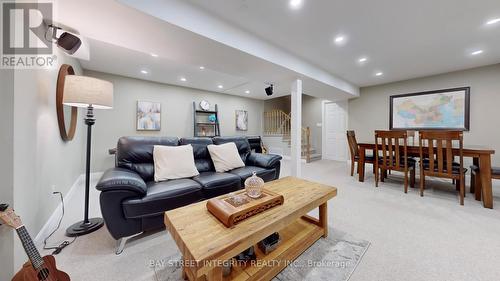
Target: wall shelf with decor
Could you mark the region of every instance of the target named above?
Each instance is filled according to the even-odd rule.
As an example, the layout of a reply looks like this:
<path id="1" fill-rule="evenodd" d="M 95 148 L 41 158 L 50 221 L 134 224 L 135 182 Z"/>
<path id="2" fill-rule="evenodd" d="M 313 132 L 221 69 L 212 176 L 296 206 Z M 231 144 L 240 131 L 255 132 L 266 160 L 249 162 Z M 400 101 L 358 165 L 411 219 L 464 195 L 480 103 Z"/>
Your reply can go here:
<path id="1" fill-rule="evenodd" d="M 220 129 L 218 113 L 218 107 L 216 103 L 214 106 L 214 110 L 209 110 L 210 105 L 205 100 L 200 103 L 200 109 L 197 108 L 196 102 L 193 102 L 193 119 L 194 137 L 211 137 L 220 136 Z"/>

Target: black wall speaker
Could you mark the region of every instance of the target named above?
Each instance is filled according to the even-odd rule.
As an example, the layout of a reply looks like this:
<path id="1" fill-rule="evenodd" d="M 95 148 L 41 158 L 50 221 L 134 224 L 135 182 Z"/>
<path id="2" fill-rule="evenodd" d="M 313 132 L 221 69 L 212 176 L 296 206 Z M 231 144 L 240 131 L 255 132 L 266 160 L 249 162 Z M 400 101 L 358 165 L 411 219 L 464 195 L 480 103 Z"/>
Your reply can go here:
<path id="1" fill-rule="evenodd" d="M 266 91 L 267 96 L 269 96 L 273 95 L 273 85 L 272 83 L 269 87 L 265 88 L 265 93 Z"/>
<path id="2" fill-rule="evenodd" d="M 67 32 L 65 32 L 61 34 L 61 35 L 57 40 L 57 45 L 69 54 L 73 54 L 78 50 L 81 45 L 81 40 L 76 36 Z"/>

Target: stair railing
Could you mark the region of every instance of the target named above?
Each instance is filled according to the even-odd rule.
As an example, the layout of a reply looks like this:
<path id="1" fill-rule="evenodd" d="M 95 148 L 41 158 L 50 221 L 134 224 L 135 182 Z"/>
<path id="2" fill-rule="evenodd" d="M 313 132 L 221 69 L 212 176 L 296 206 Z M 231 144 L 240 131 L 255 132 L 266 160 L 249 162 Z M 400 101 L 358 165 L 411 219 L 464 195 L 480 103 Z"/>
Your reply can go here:
<path id="1" fill-rule="evenodd" d="M 291 123 L 291 116 L 281 110 L 273 110 L 268 112 L 264 112 L 264 135 L 290 135 Z"/>
<path id="2" fill-rule="evenodd" d="M 311 161 L 311 136 L 310 128 L 308 127 L 305 128 L 301 128 L 302 130 L 302 135 L 301 133 L 302 142 L 301 140 L 303 146 L 301 150 L 301 154 L 305 157 L 306 163 L 312 162 Z"/>
<path id="3" fill-rule="evenodd" d="M 264 135 L 271 136 L 281 136 L 289 138 L 291 133 L 291 114 L 288 114 L 281 110 L 277 109 L 265 112 L 264 113 Z M 309 127 L 301 127 L 301 155 L 305 158 L 307 163 L 309 163 L 311 159 L 311 133 Z"/>

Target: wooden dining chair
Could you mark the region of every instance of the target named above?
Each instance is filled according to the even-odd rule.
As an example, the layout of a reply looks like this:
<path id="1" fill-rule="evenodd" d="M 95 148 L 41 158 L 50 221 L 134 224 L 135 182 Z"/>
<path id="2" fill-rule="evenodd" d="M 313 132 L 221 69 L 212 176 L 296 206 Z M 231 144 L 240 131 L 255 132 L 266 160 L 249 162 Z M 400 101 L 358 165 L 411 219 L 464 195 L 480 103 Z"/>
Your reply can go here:
<path id="1" fill-rule="evenodd" d="M 412 130 L 407 130 L 408 145 L 415 146 L 415 139 L 416 139 L 415 137 L 418 133 L 418 131 Z M 391 172 L 391 170 L 389 170 L 389 175 Z"/>
<path id="2" fill-rule="evenodd" d="M 460 196 L 460 204 L 464 206 L 465 188 L 465 183 L 464 179 L 467 169 L 464 168 L 463 163 L 463 133 L 460 131 L 420 131 L 419 136 L 420 162 L 420 195 L 423 196 L 425 187 L 425 177 L 428 176 L 444 178 L 448 178 L 454 180 Z M 454 157 L 453 150 L 458 149 L 459 162 L 454 164 Z M 424 158 L 424 150 L 428 150 L 429 158 Z M 457 149 L 456 143 L 458 143 L 458 147 Z"/>
<path id="3" fill-rule="evenodd" d="M 481 200 L 482 196 L 482 191 L 480 187 L 481 186 L 480 177 L 481 179 L 480 174 L 481 172 L 478 166 L 474 165 L 470 166 L 471 171 L 470 188 L 470 192 L 475 194 L 475 199 L 477 200 Z M 491 178 L 494 179 L 500 180 L 500 167 L 492 167 L 491 170 Z"/>
<path id="4" fill-rule="evenodd" d="M 415 146 L 415 140 L 418 133 L 418 131 L 412 130 L 407 130 L 407 136 L 409 141 L 409 145 L 414 146 Z"/>
<path id="5" fill-rule="evenodd" d="M 412 158 L 408 157 L 407 152 L 407 132 L 403 131 L 385 131 L 377 130 L 375 133 L 375 152 L 374 150 L 375 158 L 375 184 L 377 188 L 379 180 L 383 182 L 387 171 L 398 171 L 404 173 L 404 193 L 408 192 L 408 175 L 410 172 L 411 180 L 411 186 L 414 187 L 415 183 L 415 171 L 416 161 Z"/>
<path id="6" fill-rule="evenodd" d="M 354 174 L 355 162 L 358 162 L 358 166 L 359 164 L 359 150 L 358 145 L 355 134 L 355 131 L 351 130 L 347 130 L 347 138 L 350 151 L 351 159 L 351 176 L 355 175 Z M 375 160 L 373 156 L 366 155 L 365 158 L 365 163 L 369 163 L 373 164 Z"/>

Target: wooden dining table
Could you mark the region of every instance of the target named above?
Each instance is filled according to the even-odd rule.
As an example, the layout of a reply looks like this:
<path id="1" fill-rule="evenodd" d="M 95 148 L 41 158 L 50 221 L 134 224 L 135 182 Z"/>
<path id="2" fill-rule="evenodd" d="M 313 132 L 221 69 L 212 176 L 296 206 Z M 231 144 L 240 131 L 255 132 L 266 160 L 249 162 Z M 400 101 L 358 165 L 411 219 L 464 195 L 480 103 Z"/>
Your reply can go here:
<path id="1" fill-rule="evenodd" d="M 479 179 L 477 188 L 481 189 L 480 197 L 476 196 L 475 200 L 481 200 L 482 196 L 483 207 L 493 209 L 492 181 L 491 168 L 491 160 L 492 156 L 495 152 L 495 150 L 483 146 L 475 145 L 464 145 L 463 152 L 463 157 L 468 157 L 473 159 L 473 164 L 479 167 Z M 365 161 L 366 151 L 368 150 L 375 151 L 375 142 L 362 142 L 358 143 L 359 151 L 358 173 L 360 182 L 364 182 L 365 168 Z M 420 149 L 418 145 L 407 145 L 407 154 L 411 157 L 420 157 Z M 453 149 L 454 156 L 459 156 L 459 149 Z M 423 149 L 424 157 L 428 157 L 428 149 Z"/>

